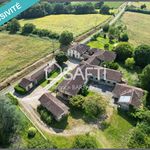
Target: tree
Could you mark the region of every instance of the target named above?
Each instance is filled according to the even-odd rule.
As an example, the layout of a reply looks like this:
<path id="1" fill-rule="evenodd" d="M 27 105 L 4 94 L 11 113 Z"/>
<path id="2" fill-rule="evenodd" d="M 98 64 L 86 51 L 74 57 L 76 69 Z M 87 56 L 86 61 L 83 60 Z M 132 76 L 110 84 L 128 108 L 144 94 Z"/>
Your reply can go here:
<path id="1" fill-rule="evenodd" d="M 20 25 L 17 19 L 14 19 L 10 21 L 7 26 L 7 30 L 11 33 L 9 34 L 14 34 L 18 31 L 20 30 Z"/>
<path id="2" fill-rule="evenodd" d="M 108 36 L 111 43 L 113 39 L 118 39 L 120 34 L 120 30 L 119 32 L 118 28 L 114 27 L 110 27 L 109 30 Z"/>
<path id="3" fill-rule="evenodd" d="M 108 32 L 109 30 L 109 24 L 107 24 L 103 26 L 103 30 L 104 32 Z"/>
<path id="4" fill-rule="evenodd" d="M 69 45 L 73 40 L 73 34 L 71 32 L 65 31 L 63 32 L 62 33 L 60 36 L 59 41 L 62 45 Z"/>
<path id="5" fill-rule="evenodd" d="M 117 56 L 117 60 L 121 62 L 123 62 L 128 58 L 132 57 L 133 53 L 133 49 L 134 50 L 132 46 L 128 43 L 124 42 L 123 42 L 119 44 L 118 44 L 114 50 L 116 52 Z"/>
<path id="6" fill-rule="evenodd" d="M 85 84 L 81 89 L 79 93 L 84 96 L 87 96 L 89 92 L 88 89 L 88 88 Z"/>
<path id="7" fill-rule="evenodd" d="M 107 50 L 109 50 L 109 44 L 108 43 L 104 45 L 104 49 Z"/>
<path id="8" fill-rule="evenodd" d="M 133 68 L 135 64 L 134 58 L 127 58 L 125 62 L 125 66 L 130 69 L 134 69 Z"/>
<path id="9" fill-rule="evenodd" d="M 124 33 L 120 35 L 119 40 L 123 42 L 128 42 L 129 38 L 127 33 Z"/>
<path id="10" fill-rule="evenodd" d="M 70 103 L 73 107 L 82 109 L 82 105 L 85 99 L 82 95 L 77 95 L 71 98 L 70 99 Z"/>
<path id="11" fill-rule="evenodd" d="M 147 65 L 143 70 L 141 75 L 140 76 L 141 84 L 144 89 L 150 92 L 150 65 Z"/>
<path id="12" fill-rule="evenodd" d="M 85 112 L 85 114 L 89 117 L 93 118 L 97 118 L 98 117 L 106 112 L 106 101 L 103 96 L 99 94 L 95 94 L 94 96 L 90 96 L 86 97 L 86 98 L 83 104 L 83 108 Z"/>
<path id="13" fill-rule="evenodd" d="M 86 136 L 77 136 L 75 139 L 74 143 L 73 144 L 73 148 L 82 149 L 83 148 L 88 149 L 93 148 L 97 148 L 98 147 L 96 141 L 96 139 L 88 135 L 84 135 Z"/>
<path id="14" fill-rule="evenodd" d="M 31 33 L 32 33 L 35 28 L 35 24 L 34 26 L 32 23 L 28 23 L 24 25 L 22 29 L 22 33 L 23 35 L 27 35 Z"/>
<path id="15" fill-rule="evenodd" d="M 146 4 L 142 4 L 144 5 L 141 5 L 141 9 L 146 9 L 147 5 L 146 7 Z"/>
<path id="16" fill-rule="evenodd" d="M 110 7 L 106 5 L 103 5 L 100 10 L 100 13 L 103 14 L 108 14 L 106 15 L 110 14 L 109 10 L 110 12 Z"/>
<path id="17" fill-rule="evenodd" d="M 136 64 L 137 65 L 143 68 L 147 65 L 150 64 L 150 46 L 148 45 L 141 45 L 135 48 L 134 57 Z"/>
<path id="18" fill-rule="evenodd" d="M 61 51 L 62 52 L 57 53 L 55 57 L 55 59 L 57 62 L 57 63 L 61 65 L 68 60 L 68 58 L 65 54 L 65 53 Z"/>
<path id="19" fill-rule="evenodd" d="M 15 135 L 16 135 L 18 131 L 22 129 L 22 125 L 23 125 L 21 122 L 20 117 L 21 119 L 20 113 L 16 110 L 18 110 L 16 106 L 11 104 L 7 98 L 5 97 L 0 97 L 0 147 L 5 147 L 9 146 L 10 142 L 11 144 L 11 140 L 14 136 L 15 139 Z"/>
<path id="20" fill-rule="evenodd" d="M 84 4 L 79 4 L 76 6 L 75 7 L 75 14 L 90 14 L 95 13 L 95 9 L 92 3 L 86 3 Z"/>
<path id="21" fill-rule="evenodd" d="M 117 70 L 119 67 L 118 63 L 114 62 L 104 62 L 103 61 L 102 66 L 105 67 L 112 69 Z"/>
<path id="22" fill-rule="evenodd" d="M 96 9 L 100 9 L 102 7 L 104 3 L 103 1 L 96 3 L 95 6 Z"/>

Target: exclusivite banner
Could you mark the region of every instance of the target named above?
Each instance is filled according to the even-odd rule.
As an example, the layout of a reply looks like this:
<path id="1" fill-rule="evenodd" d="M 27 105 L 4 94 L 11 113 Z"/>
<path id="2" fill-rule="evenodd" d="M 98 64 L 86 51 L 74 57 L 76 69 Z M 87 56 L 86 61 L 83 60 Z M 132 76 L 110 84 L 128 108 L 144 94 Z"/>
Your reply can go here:
<path id="1" fill-rule="evenodd" d="M 0 25 L 2 25 L 18 15 L 19 14 L 33 5 L 39 1 L 40 0 L 12 0 L 8 2 L 7 3 L 0 7 Z M 3 2 L 3 0 L 0 0 L 0 2 Z"/>

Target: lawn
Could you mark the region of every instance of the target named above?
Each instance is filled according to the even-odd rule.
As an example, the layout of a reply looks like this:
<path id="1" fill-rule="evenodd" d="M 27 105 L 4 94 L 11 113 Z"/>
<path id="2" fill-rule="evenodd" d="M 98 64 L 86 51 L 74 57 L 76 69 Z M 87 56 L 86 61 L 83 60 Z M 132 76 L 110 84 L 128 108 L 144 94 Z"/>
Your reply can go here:
<path id="1" fill-rule="evenodd" d="M 92 41 L 88 43 L 88 47 L 89 46 L 93 48 L 104 49 L 104 45 L 107 44 L 109 44 L 109 49 L 112 50 L 115 45 L 111 43 L 110 43 L 108 38 L 104 39 L 103 37 L 99 37 L 98 36 L 97 41 Z M 115 44 L 116 44 L 116 43 L 115 42 Z"/>
<path id="2" fill-rule="evenodd" d="M 4 33 L 0 33 L 0 75 L 0 82 L 9 77 L 15 73 L 21 70 L 31 64 L 35 62 L 41 58 L 49 54 L 53 51 L 52 46 L 52 41 L 39 38 L 28 37 L 17 35 L 9 35 Z M 55 42 L 55 48 L 58 48 L 59 46 L 58 42 Z"/>
<path id="3" fill-rule="evenodd" d="M 143 14 L 139 13 L 126 12 L 121 19 L 126 26 L 127 26 L 127 30 L 129 35 L 129 42 L 135 45 L 136 46 L 142 44 L 149 44 L 150 46 L 150 35 L 149 37 L 150 29 L 150 15 Z"/>
<path id="4" fill-rule="evenodd" d="M 24 20 L 26 19 L 20 20 L 20 22 L 22 26 L 26 23 L 32 23 L 36 25 L 37 27 L 38 28 L 51 30 L 52 31 L 60 34 L 61 33 L 66 30 L 67 30 L 73 33 L 75 37 L 81 34 L 86 32 L 92 28 L 102 23 L 107 20 L 110 16 L 110 15 L 93 14 L 89 14 L 87 15 L 51 15 L 36 19 L 32 19 Z"/>
<path id="5" fill-rule="evenodd" d="M 104 131 L 100 130 L 96 130 L 94 134 L 98 141 L 100 141 L 102 145 L 102 148 L 127 148 L 127 140 L 130 132 L 134 126 L 134 122 L 130 119 L 126 117 L 124 117 L 128 115 L 126 114 L 121 113 L 121 115 L 118 114 L 116 110 L 114 110 L 109 122 L 110 122 L 110 126 L 106 129 Z"/>
<path id="6" fill-rule="evenodd" d="M 50 78 L 53 79 L 57 77 L 60 73 L 60 72 L 59 68 L 58 70 L 56 70 L 49 74 L 51 75 L 48 76 L 49 80 Z M 42 87 L 44 87 L 51 81 L 46 80 L 44 81 L 40 84 Z"/>
<path id="7" fill-rule="evenodd" d="M 111 8 L 115 9 L 122 5 L 124 3 L 122 2 L 105 2 L 104 4 L 110 7 Z"/>

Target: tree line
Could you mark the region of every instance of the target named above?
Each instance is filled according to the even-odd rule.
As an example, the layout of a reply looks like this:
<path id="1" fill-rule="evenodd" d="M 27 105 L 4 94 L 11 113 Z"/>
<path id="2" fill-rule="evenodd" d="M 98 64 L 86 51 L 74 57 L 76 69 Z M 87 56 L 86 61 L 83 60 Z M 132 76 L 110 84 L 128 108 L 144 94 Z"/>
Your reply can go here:
<path id="1" fill-rule="evenodd" d="M 28 18 L 37 18 L 42 17 L 47 15 L 58 14 L 93 14 L 98 13 L 96 10 L 96 9 L 100 9 L 99 13 L 100 13 L 105 14 L 110 14 L 109 10 L 111 9 L 102 2 L 94 4 L 92 3 L 75 4 L 69 3 L 71 2 L 61 3 L 54 3 L 42 2 L 35 5 L 22 13 L 18 16 L 19 19 L 23 18 L 27 19 Z"/>

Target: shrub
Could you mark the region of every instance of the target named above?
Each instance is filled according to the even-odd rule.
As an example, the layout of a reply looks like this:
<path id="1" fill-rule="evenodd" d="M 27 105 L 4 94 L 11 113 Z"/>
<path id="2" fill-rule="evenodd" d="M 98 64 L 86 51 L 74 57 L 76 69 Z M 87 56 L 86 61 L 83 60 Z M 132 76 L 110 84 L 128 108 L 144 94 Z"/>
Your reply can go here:
<path id="1" fill-rule="evenodd" d="M 36 134 L 37 130 L 33 127 L 30 127 L 28 130 L 28 136 L 29 138 L 33 138 Z"/>
<path id="2" fill-rule="evenodd" d="M 104 47 L 105 50 L 109 50 L 109 44 L 105 44 Z"/>
<path id="3" fill-rule="evenodd" d="M 110 14 L 109 10 L 110 12 L 110 7 L 106 5 L 103 5 L 100 10 L 100 13 L 103 14 L 108 14 L 106 15 Z"/>
<path id="4" fill-rule="evenodd" d="M 48 125 L 50 125 L 52 122 L 52 118 L 53 120 L 51 113 L 45 108 L 41 105 L 40 104 L 37 108 L 37 111 L 40 115 L 42 121 L 44 122 Z"/>
<path id="5" fill-rule="evenodd" d="M 11 93 L 8 93 L 7 96 L 11 101 L 12 104 L 17 105 L 18 105 L 18 99 L 14 97 Z"/>
<path id="6" fill-rule="evenodd" d="M 119 40 L 123 42 L 128 42 L 129 38 L 127 33 L 124 33 L 120 35 Z"/>
<path id="7" fill-rule="evenodd" d="M 103 26 L 103 30 L 104 32 L 108 32 L 109 30 L 109 24 L 107 24 Z"/>
<path id="8" fill-rule="evenodd" d="M 135 64 L 134 58 L 127 58 L 125 62 L 125 66 L 130 69 L 134 69 L 133 68 Z"/>
<path id="9" fill-rule="evenodd" d="M 88 89 L 88 87 L 84 85 L 81 89 L 79 93 L 83 96 L 87 96 L 89 92 Z"/>
<path id="10" fill-rule="evenodd" d="M 101 66 L 105 67 L 116 70 L 118 70 L 119 66 L 118 63 L 114 62 L 105 62 L 101 64 L 103 65 Z"/>
<path id="11" fill-rule="evenodd" d="M 32 33 L 33 34 L 38 35 L 40 37 L 47 37 L 53 39 L 59 39 L 59 34 L 55 33 L 45 29 L 34 29 Z"/>
<path id="12" fill-rule="evenodd" d="M 82 149 L 83 148 L 88 149 L 93 148 L 97 148 L 98 147 L 97 144 L 96 139 L 88 135 L 84 135 L 86 136 L 77 136 L 75 139 L 74 143 L 73 144 L 73 148 Z"/>
<path id="13" fill-rule="evenodd" d="M 111 124 L 105 121 L 102 121 L 100 124 L 102 130 L 103 130 L 107 129 L 110 125 Z"/>
<path id="14" fill-rule="evenodd" d="M 35 28 L 35 24 L 34 26 L 32 23 L 28 23 L 24 25 L 22 29 L 22 33 L 23 35 L 27 35 L 31 33 L 32 33 Z"/>
<path id="15" fill-rule="evenodd" d="M 73 97 L 72 97 L 69 102 L 70 102 L 70 103 L 73 107 L 82 109 L 82 105 L 85 99 L 84 98 L 82 95 L 77 95 Z"/>
<path id="16" fill-rule="evenodd" d="M 13 34 L 18 33 L 16 32 L 20 30 L 20 25 L 17 19 L 14 19 L 10 21 L 7 25 L 7 30 L 8 30 L 10 34 Z"/>
<path id="17" fill-rule="evenodd" d="M 143 68 L 147 65 L 150 64 L 150 46 L 148 45 L 141 45 L 135 48 L 134 56 L 134 59 L 136 63 L 136 65 L 137 65 Z"/>
<path id="18" fill-rule="evenodd" d="M 123 42 L 119 44 L 115 47 L 114 51 L 116 52 L 117 56 L 117 60 L 123 62 L 128 58 L 132 57 L 133 53 L 133 49 L 134 50 L 131 44 L 124 42 Z"/>
<path id="19" fill-rule="evenodd" d="M 16 93 L 23 95 L 25 95 L 27 92 L 25 89 L 18 85 L 17 84 L 14 88 Z"/>
<path id="20" fill-rule="evenodd" d="M 141 75 L 140 76 L 141 84 L 144 89 L 150 92 L 150 64 L 146 66 L 143 70 Z"/>

